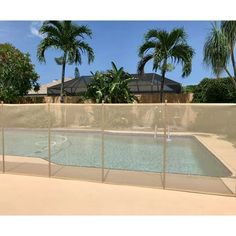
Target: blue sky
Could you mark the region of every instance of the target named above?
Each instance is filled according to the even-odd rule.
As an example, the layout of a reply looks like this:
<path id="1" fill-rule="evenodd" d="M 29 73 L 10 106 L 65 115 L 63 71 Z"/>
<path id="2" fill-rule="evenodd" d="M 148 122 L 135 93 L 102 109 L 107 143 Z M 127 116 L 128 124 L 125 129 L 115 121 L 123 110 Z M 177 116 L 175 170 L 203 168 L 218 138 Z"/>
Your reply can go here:
<path id="1" fill-rule="evenodd" d="M 88 66 L 86 57 L 83 57 L 83 62 L 79 69 L 81 75 L 89 75 L 91 71 L 101 70 L 104 71 L 110 68 L 112 60 L 120 67 L 122 66 L 130 73 L 135 73 L 138 61 L 138 48 L 143 41 L 143 35 L 147 30 L 155 28 L 170 30 L 176 27 L 183 27 L 188 35 L 188 43 L 194 48 L 196 53 L 193 60 L 192 74 L 186 78 L 181 78 L 181 66 L 176 66 L 175 70 L 167 74 L 168 78 L 178 81 L 184 85 L 191 84 L 196 84 L 205 77 L 213 77 L 211 70 L 207 68 L 203 63 L 203 47 L 205 39 L 208 34 L 211 27 L 211 22 L 207 21 L 77 21 L 78 24 L 85 24 L 92 30 L 93 34 L 92 39 L 87 38 L 87 41 L 95 51 L 95 61 Z M 41 22 L 33 21 L 0 21 L 0 43 L 9 42 L 22 51 L 30 53 L 32 62 L 35 64 L 36 71 L 40 76 L 40 84 L 50 82 L 55 79 L 60 79 L 61 72 L 61 68 L 55 63 L 54 58 L 61 54 L 53 49 L 46 51 L 46 64 L 40 64 L 37 60 L 36 55 L 37 47 L 41 39 L 38 32 Z M 66 67 L 66 77 L 73 77 L 75 65 Z M 148 63 L 145 72 L 152 72 L 152 64 Z"/>

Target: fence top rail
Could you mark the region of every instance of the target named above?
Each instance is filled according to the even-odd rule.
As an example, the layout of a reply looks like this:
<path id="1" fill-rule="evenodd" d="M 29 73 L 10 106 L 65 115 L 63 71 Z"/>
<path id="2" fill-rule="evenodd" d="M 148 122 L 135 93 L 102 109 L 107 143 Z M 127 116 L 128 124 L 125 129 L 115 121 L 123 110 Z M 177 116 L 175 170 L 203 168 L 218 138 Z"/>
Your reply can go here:
<path id="1" fill-rule="evenodd" d="M 92 103 L 86 103 L 82 104 L 76 103 L 49 103 L 25 104 L 12 104 L 2 103 L 3 106 L 13 106 L 11 107 L 20 106 L 49 106 L 47 105 L 54 106 L 96 106 L 98 107 L 103 105 L 106 106 L 162 106 L 166 105 L 171 106 L 212 106 L 236 106 L 236 103 L 126 103 L 128 104 L 122 103 L 112 103 L 114 104 L 108 103 L 98 103 L 100 104 Z"/>
<path id="2" fill-rule="evenodd" d="M 150 106 L 165 105 L 165 103 L 131 103 L 127 104 L 123 103 L 112 104 L 108 103 L 101 103 L 97 104 L 93 103 L 81 104 L 77 103 L 46 103 L 28 104 L 11 104 L 3 103 L 4 106 L 48 106 L 48 104 L 51 106 L 98 106 L 98 107 L 103 105 L 106 106 Z"/>

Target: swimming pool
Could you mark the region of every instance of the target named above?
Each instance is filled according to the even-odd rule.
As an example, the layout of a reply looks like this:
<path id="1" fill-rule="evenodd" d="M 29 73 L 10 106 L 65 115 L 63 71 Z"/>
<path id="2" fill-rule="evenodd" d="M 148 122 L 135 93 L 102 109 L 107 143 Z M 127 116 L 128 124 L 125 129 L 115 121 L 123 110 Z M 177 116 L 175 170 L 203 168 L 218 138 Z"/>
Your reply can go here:
<path id="1" fill-rule="evenodd" d="M 105 133 L 104 138 L 104 167 L 110 169 L 152 172 L 163 172 L 163 137 L 159 136 L 155 138 L 151 135 L 129 134 L 123 134 Z M 208 176 L 219 177 L 231 176 L 231 172 L 207 149 L 196 139 L 190 136 L 172 136 L 170 141 L 167 144 L 166 172 L 173 173 Z M 51 136 L 51 159 L 53 163 L 64 165 L 88 167 L 101 167 L 101 134 L 94 132 L 79 132 L 57 131 L 52 131 Z M 44 159 L 48 159 L 48 133 L 44 131 L 14 130 L 5 130 L 5 154 L 10 155 L 32 157 L 39 157 Z"/>

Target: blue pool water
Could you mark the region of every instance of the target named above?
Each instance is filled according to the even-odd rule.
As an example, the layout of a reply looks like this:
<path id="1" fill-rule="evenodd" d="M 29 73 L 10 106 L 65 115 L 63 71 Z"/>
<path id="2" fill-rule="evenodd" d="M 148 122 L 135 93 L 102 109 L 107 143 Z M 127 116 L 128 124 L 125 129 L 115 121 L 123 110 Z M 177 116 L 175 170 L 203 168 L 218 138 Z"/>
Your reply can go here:
<path id="1" fill-rule="evenodd" d="M 153 172 L 162 172 L 163 168 L 163 137 L 157 137 L 156 139 L 151 135 L 104 134 L 104 165 L 106 168 Z M 195 175 L 212 176 L 218 176 L 222 177 L 231 175 L 230 171 L 211 153 L 200 143 L 194 137 L 184 137 L 172 136 L 171 141 L 167 142 L 167 148 L 166 171 L 172 173 L 179 173 Z M 51 160 L 55 163 L 65 165 L 93 167 L 101 167 L 101 134 L 97 133 L 73 132 L 60 132 L 56 131 L 51 133 Z M 47 132 L 39 131 L 5 130 L 5 154 L 10 155 L 36 157 L 47 159 L 48 155 L 48 139 Z"/>

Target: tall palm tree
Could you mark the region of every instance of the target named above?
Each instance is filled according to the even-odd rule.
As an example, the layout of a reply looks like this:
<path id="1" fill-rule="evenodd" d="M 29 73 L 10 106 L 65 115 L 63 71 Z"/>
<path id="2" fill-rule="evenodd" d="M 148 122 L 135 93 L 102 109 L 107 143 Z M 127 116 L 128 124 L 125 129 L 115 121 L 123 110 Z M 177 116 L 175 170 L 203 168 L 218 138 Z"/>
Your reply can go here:
<path id="1" fill-rule="evenodd" d="M 182 77 L 188 76 L 191 72 L 192 66 L 192 59 L 194 54 L 194 50 L 187 43 L 187 36 L 183 28 L 176 28 L 169 32 L 162 30 L 158 30 L 152 29 L 147 32 L 144 37 L 145 39 L 144 43 L 140 46 L 139 51 L 139 55 L 141 59 L 138 64 L 138 72 L 141 76 L 143 74 L 145 65 L 148 61 L 153 60 L 153 69 L 156 73 L 160 69 L 162 79 L 161 82 L 160 98 L 161 104 L 163 101 L 163 95 L 165 80 L 165 76 L 167 72 L 173 70 L 175 64 L 181 63 L 182 67 Z"/>
<path id="2" fill-rule="evenodd" d="M 236 64 L 235 60 L 234 51 L 236 43 L 236 21 L 222 21 L 220 26 L 216 23 L 212 24 L 212 27 L 210 33 L 207 38 L 204 47 L 204 61 L 206 65 L 212 67 L 213 72 L 218 78 L 222 72 L 225 72 L 229 77 L 236 90 Z M 231 74 L 228 67 L 231 60 L 234 75 Z"/>
<path id="3" fill-rule="evenodd" d="M 64 86 L 65 70 L 66 64 L 82 64 L 81 54 L 86 53 L 88 57 L 88 63 L 90 64 L 94 59 L 94 54 L 93 50 L 89 45 L 89 44 L 84 41 L 85 36 L 91 37 L 92 33 L 90 29 L 86 26 L 80 26 L 70 21 L 45 21 L 39 30 L 40 34 L 44 37 L 41 41 L 38 47 L 37 52 L 37 57 L 40 62 L 45 62 L 45 51 L 50 48 L 58 49 L 62 52 L 62 56 L 55 59 L 58 65 L 62 65 L 61 86 L 60 97 L 60 101 L 64 103 Z"/>

